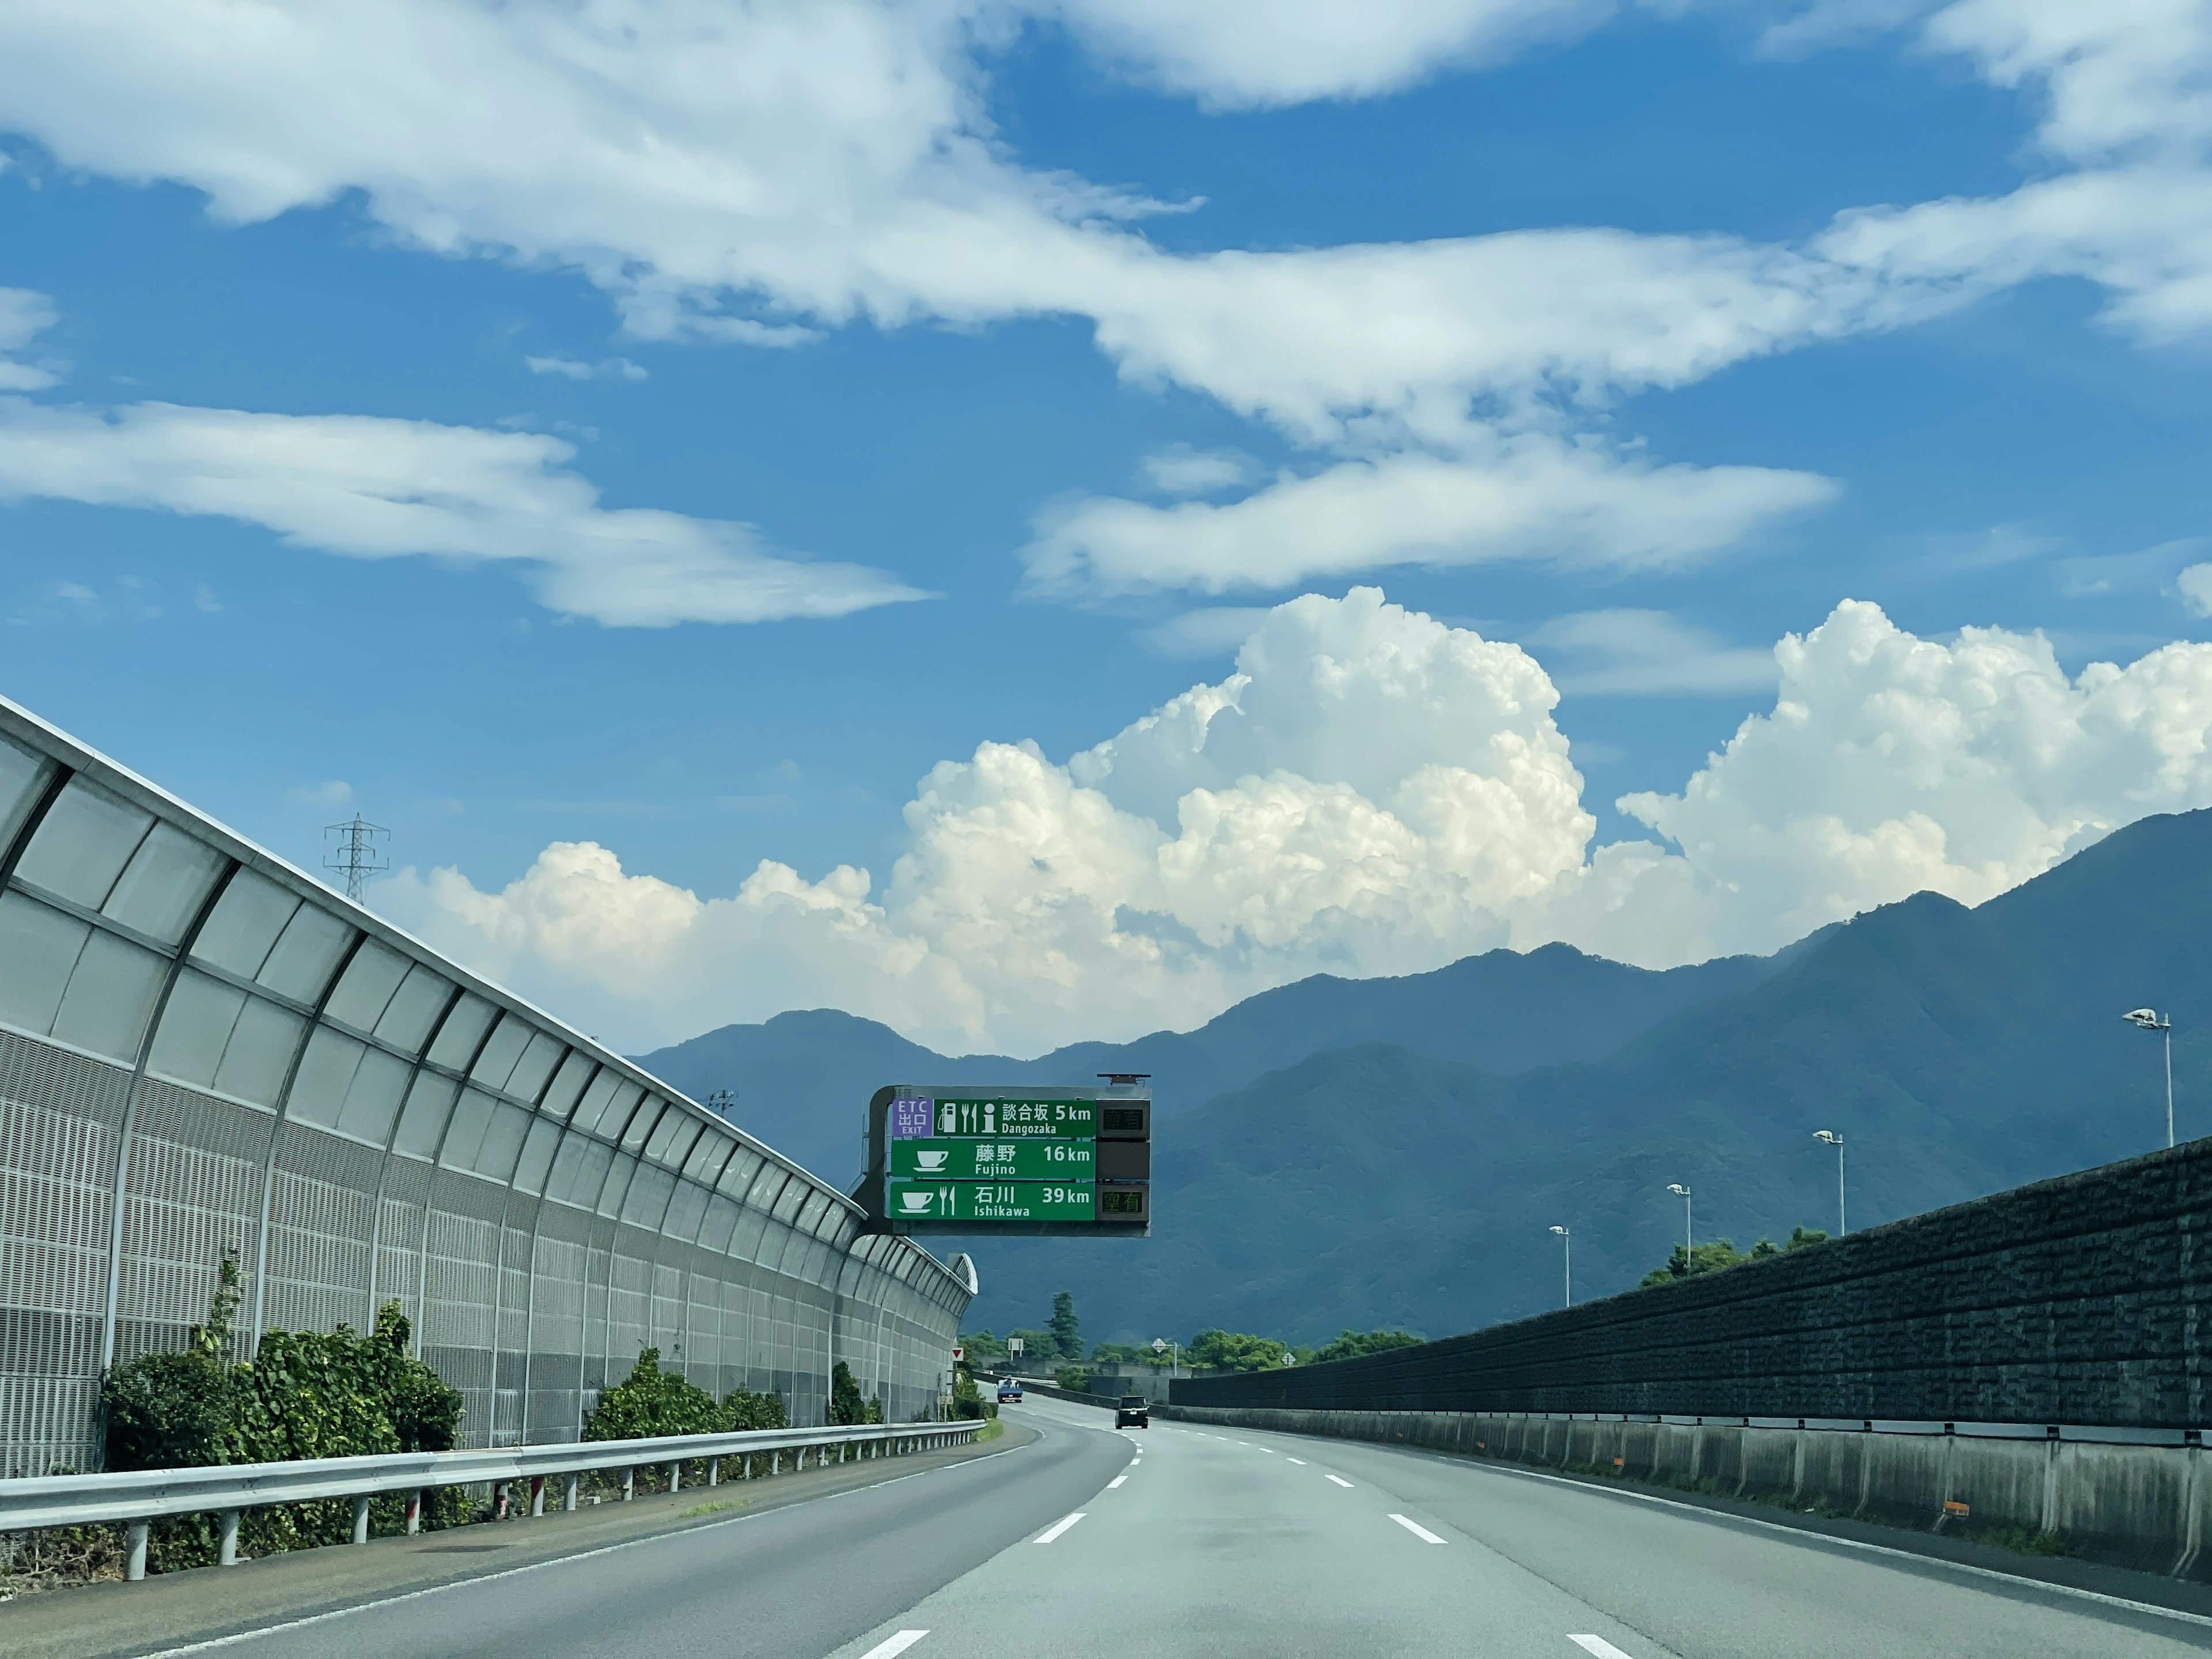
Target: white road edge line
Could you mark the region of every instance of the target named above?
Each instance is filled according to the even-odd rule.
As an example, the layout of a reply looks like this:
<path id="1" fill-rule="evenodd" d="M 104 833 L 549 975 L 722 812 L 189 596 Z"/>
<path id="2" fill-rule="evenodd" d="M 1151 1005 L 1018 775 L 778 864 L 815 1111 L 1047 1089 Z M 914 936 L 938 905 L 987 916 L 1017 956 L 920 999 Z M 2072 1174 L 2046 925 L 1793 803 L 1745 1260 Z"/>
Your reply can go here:
<path id="1" fill-rule="evenodd" d="M 1085 1517 L 1085 1512 L 1079 1511 L 1072 1514 L 1055 1523 L 1036 1539 L 1034 1542 L 1040 1545 L 1048 1545 L 1062 1535 Z"/>
<path id="2" fill-rule="evenodd" d="M 1446 1542 L 1444 1539 L 1431 1532 L 1402 1514 L 1390 1513 L 1389 1518 L 1425 1542 L 1433 1545 L 1441 1545 Z"/>
<path id="3" fill-rule="evenodd" d="M 1674 1509 L 1710 1519 L 1733 1522 L 1790 1535 L 1802 1542 L 1814 1542 L 1893 1559 L 1925 1569 L 1943 1570 L 1995 1581 L 2017 1589 L 2025 1589 L 2212 1628 L 2212 1616 L 2117 1596 L 2061 1583 L 1784 1524 L 1644 1493 L 1611 1488 L 1531 1469 L 1477 1462 L 1472 1466 L 1503 1475 L 1536 1480 L 1610 1497 Z"/>
<path id="4" fill-rule="evenodd" d="M 1122 1486 L 1127 1478 L 1127 1474 L 1116 1476 L 1108 1483 L 1108 1490 L 1118 1488 Z"/>
<path id="5" fill-rule="evenodd" d="M 925 1630 L 905 1630 L 897 1632 L 869 1651 L 862 1659 L 893 1659 L 925 1638 L 929 1632 Z"/>
<path id="6" fill-rule="evenodd" d="M 1347 1489 L 1352 1487 L 1354 1484 L 1332 1474 L 1326 1475 L 1327 1479 L 1340 1486 Z"/>
<path id="7" fill-rule="evenodd" d="M 1631 1656 L 1603 1638 L 1593 1634 L 1571 1634 L 1567 1639 L 1579 1646 L 1596 1659 L 1631 1659 Z M 873 1656 L 869 1656 L 866 1659 L 873 1659 Z"/>

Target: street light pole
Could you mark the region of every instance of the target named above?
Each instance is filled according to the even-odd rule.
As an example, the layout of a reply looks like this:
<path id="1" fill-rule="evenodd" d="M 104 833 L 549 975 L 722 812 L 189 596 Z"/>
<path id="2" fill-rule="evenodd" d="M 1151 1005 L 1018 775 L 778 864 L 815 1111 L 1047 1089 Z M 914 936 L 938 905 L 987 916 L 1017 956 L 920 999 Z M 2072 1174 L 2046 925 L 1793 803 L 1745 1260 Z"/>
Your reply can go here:
<path id="1" fill-rule="evenodd" d="M 1685 1278 L 1693 1270 L 1693 1237 L 1692 1205 L 1692 1190 L 1688 1186 L 1678 1183 L 1671 1183 L 1667 1189 L 1671 1193 L 1681 1196 L 1685 1203 Z"/>
<path id="2" fill-rule="evenodd" d="M 2164 1040 L 2166 1097 L 2167 1144 L 2170 1150 L 2175 1144 L 2174 1113 L 2171 1061 L 2171 1018 L 2147 1007 L 2129 1012 L 2122 1018 L 2141 1029 L 2160 1033 Z"/>
<path id="3" fill-rule="evenodd" d="M 1826 1129 L 1814 1132 L 1814 1139 L 1835 1146 L 1838 1157 L 1838 1237 L 1842 1237 L 1847 1231 L 1845 1221 L 1844 1137 Z"/>
<path id="4" fill-rule="evenodd" d="M 1549 1231 L 1561 1237 L 1565 1249 L 1565 1306 L 1571 1309 L 1571 1240 L 1570 1228 L 1554 1224 Z"/>

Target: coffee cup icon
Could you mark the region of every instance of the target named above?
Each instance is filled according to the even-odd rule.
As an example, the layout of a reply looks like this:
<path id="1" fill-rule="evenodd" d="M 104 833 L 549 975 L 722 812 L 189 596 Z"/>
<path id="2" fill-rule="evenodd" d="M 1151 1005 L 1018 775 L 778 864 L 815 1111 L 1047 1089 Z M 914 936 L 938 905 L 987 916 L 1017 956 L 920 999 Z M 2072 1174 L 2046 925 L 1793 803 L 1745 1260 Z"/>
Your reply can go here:
<path id="1" fill-rule="evenodd" d="M 949 1157 L 949 1151 L 942 1149 L 920 1151 L 917 1154 L 917 1160 L 920 1169 L 925 1171 L 934 1172 L 943 1169 Z"/>
<path id="2" fill-rule="evenodd" d="M 903 1212 L 909 1213 L 920 1213 L 927 1211 L 933 1202 L 934 1194 L 929 1191 L 916 1191 L 909 1190 L 902 1194 L 901 1197 Z"/>

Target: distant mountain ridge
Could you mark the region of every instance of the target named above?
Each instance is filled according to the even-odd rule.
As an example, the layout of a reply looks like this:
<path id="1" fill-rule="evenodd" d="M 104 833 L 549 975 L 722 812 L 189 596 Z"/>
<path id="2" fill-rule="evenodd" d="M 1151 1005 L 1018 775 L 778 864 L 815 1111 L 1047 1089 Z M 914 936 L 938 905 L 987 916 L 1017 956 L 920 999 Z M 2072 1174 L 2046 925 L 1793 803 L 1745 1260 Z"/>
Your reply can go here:
<path id="1" fill-rule="evenodd" d="M 1680 1237 L 1684 1212 L 1668 1182 L 1692 1187 L 1698 1237 L 1784 1237 L 1793 1224 L 1836 1225 L 1836 1158 L 1811 1133 L 1825 1127 L 1844 1135 L 1854 1229 L 2151 1149 L 2165 1142 L 2164 1090 L 2158 1045 L 2118 1017 L 2146 1003 L 2172 1012 L 2179 1137 L 2212 1133 L 2212 812 L 2142 820 L 1976 910 L 1925 892 L 1830 930 L 1740 995 L 1672 1015 L 1599 1060 L 1498 1077 L 1382 1044 L 1321 1054 L 1216 1099 L 1162 1136 L 1151 1240 L 1079 1250 L 1030 1241 L 974 1243 L 987 1287 L 970 1323 L 1032 1322 L 1051 1290 L 1073 1288 L 1093 1339 L 1148 1338 L 1218 1323 L 1307 1340 L 1387 1322 L 1440 1335 L 1556 1306 L 1561 1293 L 1559 1224 L 1572 1228 L 1578 1300 L 1627 1289 Z"/>
<path id="2" fill-rule="evenodd" d="M 876 1087 L 899 1080 L 1081 1085 L 1109 1071 L 1152 1074 L 1158 1117 L 1170 1120 L 1279 1067 L 1333 1048 L 1383 1041 L 1438 1059 L 1474 1061 L 1498 1075 L 1579 1060 L 1595 1060 L 1681 1011 L 1737 994 L 1777 970 L 1784 957 L 1729 957 L 1665 971 L 1644 970 L 1552 944 L 1525 954 L 1498 950 L 1417 975 L 1363 981 L 1321 975 L 1255 995 L 1190 1033 L 1156 1032 L 1126 1043 L 1078 1042 L 1028 1061 L 995 1054 L 941 1055 L 875 1022 L 830 1010 L 786 1012 L 758 1024 L 734 1024 L 639 1057 L 639 1063 L 699 1099 L 720 1088 L 736 1091 L 735 1120 L 809 1169 L 848 1187 L 860 1172 L 861 1109 Z"/>
<path id="3" fill-rule="evenodd" d="M 1825 930 L 1783 953 L 1650 975 L 1561 947 L 1474 957 L 1431 974 L 1385 981 L 1310 980 L 1249 1000 L 1194 1032 L 1068 1048 L 1034 1060 L 936 1055 L 872 1023 L 819 1012 L 729 1028 L 645 1059 L 679 1086 L 739 1089 L 738 1119 L 827 1176 L 857 1168 L 860 1107 L 870 1089 L 899 1076 L 1080 1083 L 1103 1069 L 1152 1071 L 1158 1094 L 1154 1237 L 1141 1242 L 935 1240 L 976 1254 L 984 1286 L 971 1326 L 1038 1322 L 1056 1289 L 1073 1289 L 1091 1340 L 1147 1340 L 1217 1324 L 1308 1340 L 1384 1322 L 1439 1335 L 1553 1306 L 1561 1292 L 1558 1224 L 1573 1228 L 1577 1299 L 1623 1289 L 1665 1256 L 1684 1219 L 1668 1182 L 1692 1187 L 1698 1237 L 1785 1237 L 1792 1224 L 1834 1226 L 1835 1161 L 1813 1129 L 1844 1134 L 1855 1228 L 2162 1145 L 2165 1098 L 2156 1044 L 2118 1017 L 2146 1003 L 2172 1012 L 2181 1135 L 2212 1131 L 2212 811 L 2144 819 L 1978 909 L 1923 893 Z"/>

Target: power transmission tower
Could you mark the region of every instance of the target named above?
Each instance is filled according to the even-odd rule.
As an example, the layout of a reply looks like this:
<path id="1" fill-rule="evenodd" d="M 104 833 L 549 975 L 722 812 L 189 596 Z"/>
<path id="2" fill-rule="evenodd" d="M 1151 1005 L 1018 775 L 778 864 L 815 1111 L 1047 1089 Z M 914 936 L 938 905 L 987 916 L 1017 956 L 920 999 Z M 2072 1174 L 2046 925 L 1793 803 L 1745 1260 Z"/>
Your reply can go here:
<path id="1" fill-rule="evenodd" d="M 374 843 L 377 837 L 389 837 L 389 830 L 367 822 L 358 812 L 349 823 L 326 826 L 325 836 L 337 836 L 337 846 L 325 857 L 324 867 L 343 877 L 346 896 L 357 903 L 363 901 L 366 884 L 373 877 L 390 871 L 389 856 L 380 852 Z"/>
<path id="2" fill-rule="evenodd" d="M 707 1096 L 703 1103 L 726 1120 L 732 1120 L 737 1097 L 734 1091 L 725 1088 L 713 1091 Z"/>

